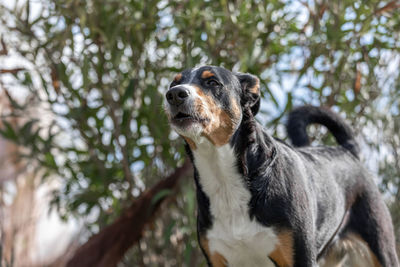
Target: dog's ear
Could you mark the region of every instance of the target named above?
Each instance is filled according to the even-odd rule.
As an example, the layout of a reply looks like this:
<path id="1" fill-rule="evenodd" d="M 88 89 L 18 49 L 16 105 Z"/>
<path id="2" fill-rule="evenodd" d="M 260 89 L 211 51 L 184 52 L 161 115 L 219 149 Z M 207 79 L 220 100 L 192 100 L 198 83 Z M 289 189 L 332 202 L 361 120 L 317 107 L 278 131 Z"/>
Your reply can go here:
<path id="1" fill-rule="evenodd" d="M 259 79 L 255 76 L 247 73 L 237 73 L 236 76 L 238 77 L 242 90 L 241 104 L 243 108 L 244 107 L 248 106 L 251 110 L 254 117 L 258 112 L 260 107 L 260 83 Z"/>

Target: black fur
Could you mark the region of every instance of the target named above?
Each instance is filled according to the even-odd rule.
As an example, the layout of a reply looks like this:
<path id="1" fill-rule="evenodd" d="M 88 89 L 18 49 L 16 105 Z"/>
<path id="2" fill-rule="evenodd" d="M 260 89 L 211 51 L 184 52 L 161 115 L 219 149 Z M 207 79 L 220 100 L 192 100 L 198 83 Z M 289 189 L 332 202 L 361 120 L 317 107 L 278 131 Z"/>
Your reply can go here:
<path id="1" fill-rule="evenodd" d="M 332 243 L 351 232 L 359 234 L 368 244 L 382 266 L 387 267 L 399 266 L 396 254 L 393 230 L 390 215 L 370 174 L 358 160 L 359 149 L 349 126 L 336 114 L 326 109 L 309 106 L 297 108 L 290 113 L 287 128 L 290 137 L 296 148 L 271 137 L 261 125 L 254 118 L 259 108 L 259 95 L 249 92 L 248 88 L 254 86 L 257 81 L 253 75 L 233 73 L 219 67 L 207 66 L 194 71 L 188 70 L 180 83 L 188 82 L 201 86 L 203 82 L 199 77 L 202 71 L 210 68 L 221 82 L 221 88 L 211 90 L 206 87 L 201 87 L 205 92 L 212 95 L 216 102 L 225 109 L 232 107 L 232 99 L 240 100 L 241 109 L 241 120 L 229 142 L 237 156 L 237 167 L 251 195 L 249 206 L 249 216 L 263 225 L 278 230 L 288 230 L 293 233 L 294 267 L 317 266 L 317 260 L 325 255 Z M 198 171 L 194 163 L 198 205 L 198 233 L 201 237 L 212 227 L 213 217 L 210 212 L 210 200 L 200 184 Z M 336 147 L 310 147 L 305 127 L 311 123 L 318 123 L 324 125 L 332 132 L 340 146 Z M 190 146 L 186 145 L 189 157 L 194 161 Z"/>
<path id="2" fill-rule="evenodd" d="M 354 155 L 358 158 L 359 151 L 359 147 L 354 139 L 352 130 L 338 115 L 326 108 L 319 108 L 312 106 L 303 106 L 295 109 L 288 115 L 287 131 L 293 145 L 299 147 L 311 145 L 305 128 L 310 124 L 315 123 L 326 126 L 334 136 L 339 144 L 350 151 Z"/>
<path id="3" fill-rule="evenodd" d="M 241 103 L 242 107 L 250 108 L 251 111 L 254 116 L 258 113 L 260 106 L 260 94 L 258 94 L 248 91 L 253 87 L 260 83 L 259 82 L 258 78 L 250 74 L 236 73 L 236 77 L 238 78 L 241 85 L 242 91 Z"/>

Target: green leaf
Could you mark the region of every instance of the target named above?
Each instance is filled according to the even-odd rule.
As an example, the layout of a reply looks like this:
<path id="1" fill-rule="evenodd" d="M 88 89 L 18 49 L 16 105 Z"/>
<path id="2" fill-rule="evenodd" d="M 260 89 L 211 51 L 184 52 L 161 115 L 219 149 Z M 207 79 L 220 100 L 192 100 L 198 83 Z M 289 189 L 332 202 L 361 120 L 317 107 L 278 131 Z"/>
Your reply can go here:
<path id="1" fill-rule="evenodd" d="M 128 86 L 125 89 L 125 91 L 121 99 L 121 105 L 123 105 L 126 101 L 127 99 L 132 97 L 133 96 L 134 88 L 135 90 L 136 80 L 134 79 L 130 79 Z"/>
<path id="2" fill-rule="evenodd" d="M 3 120 L 2 122 L 5 128 L 4 129 L 0 129 L 0 134 L 5 138 L 16 143 L 18 143 L 18 139 L 19 140 L 17 133 L 14 130 L 12 126 L 7 120 Z"/>
<path id="3" fill-rule="evenodd" d="M 158 192 L 158 193 L 154 195 L 151 201 L 151 205 L 153 206 L 157 204 L 160 201 L 166 197 L 172 194 L 173 191 L 169 189 L 164 189 Z"/>

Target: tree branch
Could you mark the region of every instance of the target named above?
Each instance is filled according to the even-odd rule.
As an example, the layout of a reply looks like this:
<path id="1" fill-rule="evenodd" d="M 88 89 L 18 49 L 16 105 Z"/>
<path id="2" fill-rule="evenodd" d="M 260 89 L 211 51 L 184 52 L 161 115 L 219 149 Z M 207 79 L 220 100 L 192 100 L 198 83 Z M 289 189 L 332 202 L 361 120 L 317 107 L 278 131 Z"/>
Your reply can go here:
<path id="1" fill-rule="evenodd" d="M 167 177 L 159 182 L 150 189 L 145 192 L 126 210 L 123 213 L 115 222 L 101 230 L 99 233 L 93 236 L 75 252 L 74 256 L 67 263 L 67 267 L 84 267 L 88 266 L 107 267 L 116 266 L 127 250 L 137 243 L 141 239 L 144 228 L 155 219 L 155 215 L 164 201 L 171 197 L 171 194 L 161 194 L 167 190 L 174 190 L 182 177 L 187 174 L 191 168 L 191 164 L 187 159 L 184 164 Z"/>
<path id="2" fill-rule="evenodd" d="M 0 69 L 0 74 L 3 74 L 8 73 L 15 74 L 19 72 L 20 71 L 26 70 L 23 68 L 15 68 L 13 69 Z"/>

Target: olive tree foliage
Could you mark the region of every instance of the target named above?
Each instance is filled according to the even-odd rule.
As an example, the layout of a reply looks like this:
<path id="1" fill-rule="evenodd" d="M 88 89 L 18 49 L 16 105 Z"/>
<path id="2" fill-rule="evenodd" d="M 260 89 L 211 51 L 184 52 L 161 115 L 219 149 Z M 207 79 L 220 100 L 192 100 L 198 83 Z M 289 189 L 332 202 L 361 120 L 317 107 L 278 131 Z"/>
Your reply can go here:
<path id="1" fill-rule="evenodd" d="M 115 219 L 123 209 L 144 191 L 180 163 L 184 157 L 182 142 L 170 129 L 163 113 L 163 96 L 173 76 L 183 69 L 204 64 L 213 64 L 237 71 L 252 73 L 260 77 L 263 99 L 259 120 L 270 128 L 270 133 L 285 138 L 282 128 L 284 116 L 293 106 L 306 103 L 329 106 L 345 115 L 365 141 L 365 145 L 379 164 L 381 187 L 388 199 L 399 199 L 399 108 L 400 14 L 398 1 L 285 1 L 227 0 L 211 1 L 129 0 L 95 1 L 61 0 L 22 1 L 11 8 L 0 4 L 2 49 L 9 52 L 0 56 L 16 55 L 28 62 L 27 67 L 3 73 L 0 78 L 12 75 L 12 88 L 2 81 L 2 90 L 6 90 L 14 110 L 11 114 L 1 114 L 5 125 L 1 131 L 3 136 L 27 148 L 23 156 L 35 163 L 43 177 L 62 177 L 62 188 L 54 192 L 52 207 L 56 208 L 61 216 L 90 217 L 87 228 L 95 232 Z M 163 213 L 155 223 L 156 231 L 146 231 L 143 242 L 123 260 L 128 264 L 134 262 L 140 264 L 191 264 L 202 262 L 195 240 L 195 195 L 191 181 L 186 181 L 167 215 Z M 40 124 L 41 118 L 27 111 L 34 102 L 43 109 L 51 120 L 44 126 Z M 28 92 L 24 102 L 16 98 L 14 88 L 24 88 Z M 24 118 L 25 123 L 19 128 L 6 122 L 15 116 Z M 398 203 L 392 202 L 397 225 L 400 219 Z M 332 143 L 331 138 L 323 138 Z"/>

